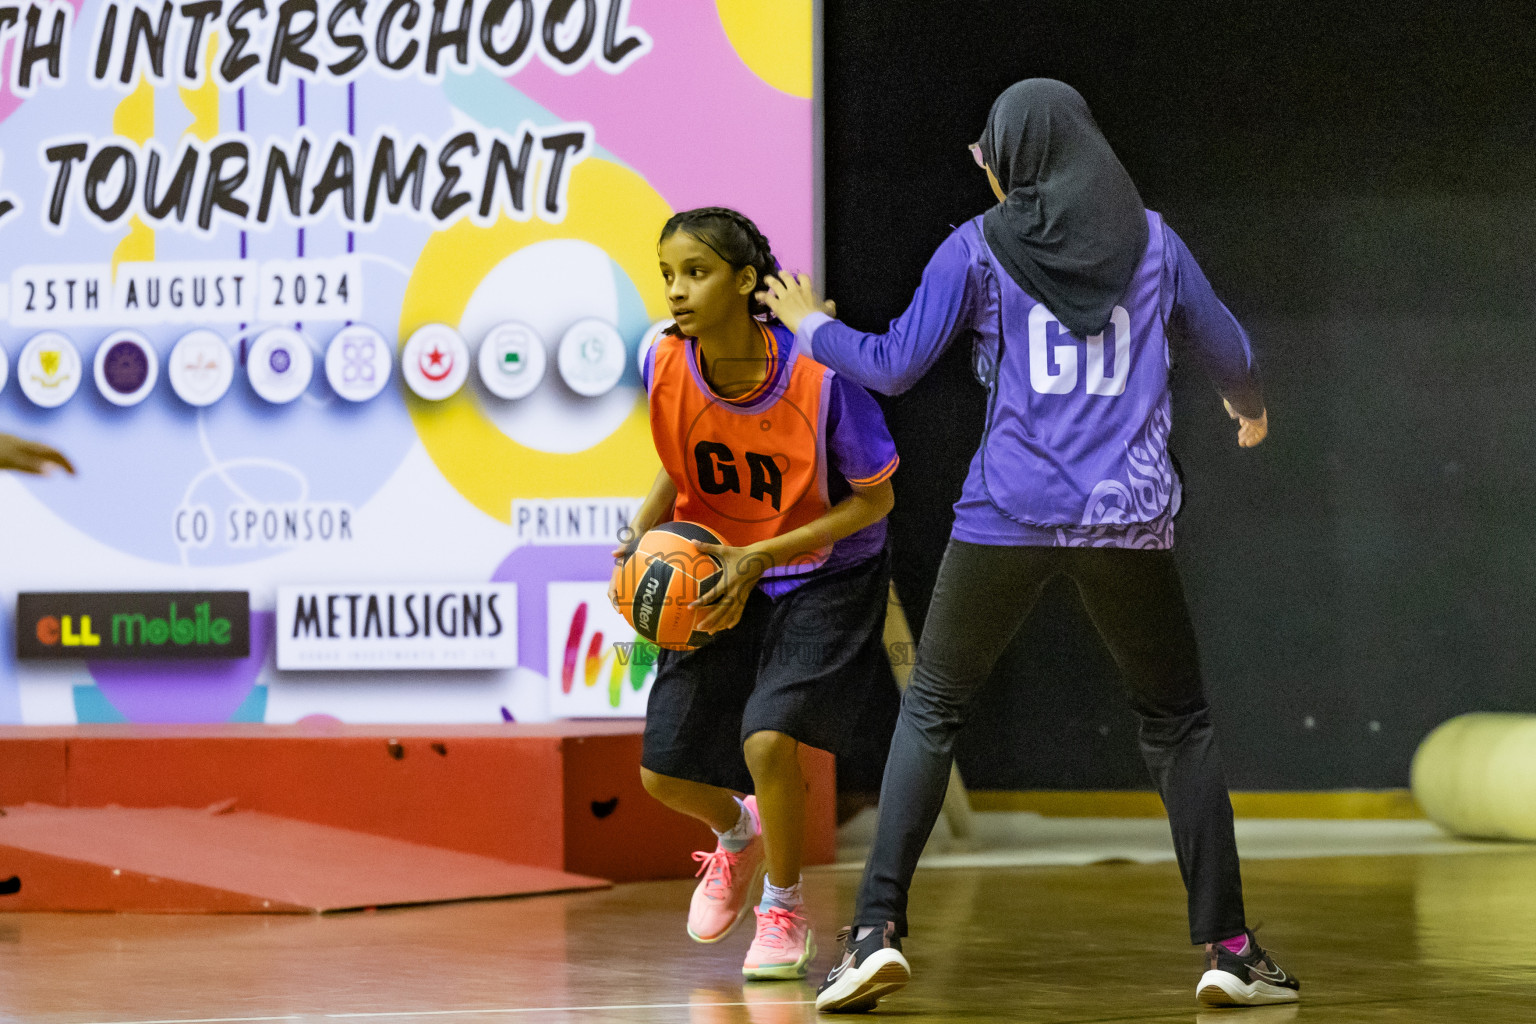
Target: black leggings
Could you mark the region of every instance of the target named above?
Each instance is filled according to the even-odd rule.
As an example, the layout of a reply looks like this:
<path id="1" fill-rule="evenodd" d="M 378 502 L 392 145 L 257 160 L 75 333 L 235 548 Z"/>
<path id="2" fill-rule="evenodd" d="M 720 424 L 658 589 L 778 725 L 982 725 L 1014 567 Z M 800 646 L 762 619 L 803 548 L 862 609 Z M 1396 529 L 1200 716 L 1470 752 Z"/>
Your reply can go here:
<path id="1" fill-rule="evenodd" d="M 861 883 L 855 925 L 875 925 L 891 920 L 906 935 L 907 892 L 919 857 L 942 807 L 955 739 L 978 690 L 1052 578 L 1063 574 L 1075 582 L 1089 615 L 1123 675 L 1140 722 L 1140 749 L 1168 813 L 1179 867 L 1187 890 L 1191 942 L 1218 941 L 1242 933 L 1245 924 L 1232 812 L 1201 681 L 1197 648 L 1178 571 L 1170 551 L 1093 548 L 1006 547 L 977 545 L 951 539 L 945 554 L 920 642 L 912 681 L 904 696 L 881 791 L 877 837 Z"/>

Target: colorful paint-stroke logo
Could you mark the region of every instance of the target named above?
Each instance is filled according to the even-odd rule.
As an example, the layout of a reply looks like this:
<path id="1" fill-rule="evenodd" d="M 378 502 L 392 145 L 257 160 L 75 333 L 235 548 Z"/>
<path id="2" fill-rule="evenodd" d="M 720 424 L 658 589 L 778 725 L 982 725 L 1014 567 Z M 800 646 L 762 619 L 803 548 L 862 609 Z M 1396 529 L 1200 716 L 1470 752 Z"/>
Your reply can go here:
<path id="1" fill-rule="evenodd" d="M 578 682 L 590 689 L 605 681 L 608 705 L 614 709 L 620 709 L 626 682 L 632 692 L 641 693 L 654 674 L 659 648 L 626 630 L 627 640 L 595 628 L 588 635 L 589 603 L 582 601 L 572 613 L 563 655 L 560 679 L 561 694 L 570 695 Z"/>

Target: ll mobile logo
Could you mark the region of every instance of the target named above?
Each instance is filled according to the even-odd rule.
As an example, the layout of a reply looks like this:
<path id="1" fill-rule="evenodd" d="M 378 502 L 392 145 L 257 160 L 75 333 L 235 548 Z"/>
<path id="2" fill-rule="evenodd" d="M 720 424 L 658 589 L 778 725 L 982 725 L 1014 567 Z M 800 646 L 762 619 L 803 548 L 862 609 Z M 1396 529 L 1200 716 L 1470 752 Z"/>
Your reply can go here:
<path id="1" fill-rule="evenodd" d="M 16 651 L 19 659 L 51 660 L 90 658 L 94 660 L 169 660 L 237 658 L 249 656 L 249 600 L 247 592 L 146 592 L 24 593 L 18 595 Z"/>

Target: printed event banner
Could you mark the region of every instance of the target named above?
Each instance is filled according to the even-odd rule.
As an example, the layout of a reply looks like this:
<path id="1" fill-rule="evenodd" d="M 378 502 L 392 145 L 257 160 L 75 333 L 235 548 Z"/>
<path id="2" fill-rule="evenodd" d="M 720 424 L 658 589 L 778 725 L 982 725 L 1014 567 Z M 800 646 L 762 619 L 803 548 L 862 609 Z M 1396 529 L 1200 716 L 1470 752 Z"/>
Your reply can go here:
<path id="1" fill-rule="evenodd" d="M 655 657 L 605 604 L 614 537 L 658 471 L 638 368 L 645 339 L 667 315 L 655 244 L 669 215 L 695 206 L 732 205 L 758 222 L 785 269 L 814 272 L 813 0 L 208 0 L 25 0 L 0 9 L 0 431 L 43 440 L 69 454 L 77 477 L 0 477 L 0 616 L 22 646 L 34 628 L 13 605 L 15 591 L 248 591 L 249 654 L 164 667 L 88 656 L 45 666 L 0 643 L 0 722 L 293 722 L 317 714 L 358 722 L 487 722 L 644 713 Z M 355 583 L 401 595 L 445 580 L 515 586 L 515 656 L 474 672 L 356 668 L 334 678 L 281 667 L 278 589 Z"/>
<path id="2" fill-rule="evenodd" d="M 230 591 L 204 592 L 165 592 L 21 593 L 17 601 L 17 656 L 22 659 L 53 660 L 148 661 L 246 658 L 250 652 L 250 622 L 248 593 Z"/>
<path id="3" fill-rule="evenodd" d="M 468 585 L 281 587 L 277 597 L 277 667 L 283 670 L 394 669 L 509 669 L 517 666 L 516 585 Z"/>

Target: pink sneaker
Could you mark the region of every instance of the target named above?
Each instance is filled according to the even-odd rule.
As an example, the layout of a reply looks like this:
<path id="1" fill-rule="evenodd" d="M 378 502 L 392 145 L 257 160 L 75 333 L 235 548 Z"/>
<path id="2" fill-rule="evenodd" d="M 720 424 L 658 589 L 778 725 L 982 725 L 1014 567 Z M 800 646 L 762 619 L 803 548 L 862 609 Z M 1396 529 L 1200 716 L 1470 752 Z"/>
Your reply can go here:
<path id="1" fill-rule="evenodd" d="M 750 980 L 779 979 L 799 979 L 805 977 L 809 963 L 816 954 L 814 934 L 807 919 L 801 911 L 771 907 L 767 909 L 755 908 L 757 919 L 756 935 L 744 961 L 743 976 Z"/>
<path id="2" fill-rule="evenodd" d="M 687 928 L 690 937 L 701 943 L 715 943 L 727 937 L 746 915 L 752 892 L 766 869 L 764 847 L 755 799 L 749 796 L 744 802 L 751 816 L 756 833 L 749 844 L 738 853 L 731 853 L 718 843 L 713 852 L 699 851 L 692 854 L 693 859 L 702 863 L 697 875 L 704 876 L 692 895 Z"/>

